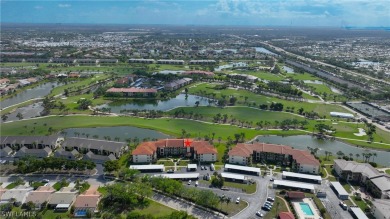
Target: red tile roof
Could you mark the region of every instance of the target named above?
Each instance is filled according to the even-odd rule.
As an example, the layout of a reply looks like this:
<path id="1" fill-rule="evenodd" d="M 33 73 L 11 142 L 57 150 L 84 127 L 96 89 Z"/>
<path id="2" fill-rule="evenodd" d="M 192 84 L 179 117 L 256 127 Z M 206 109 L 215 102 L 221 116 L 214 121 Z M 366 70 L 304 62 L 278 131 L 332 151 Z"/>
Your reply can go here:
<path id="1" fill-rule="evenodd" d="M 216 154 L 218 153 L 216 149 L 206 141 L 195 141 L 197 142 L 192 142 L 191 147 L 194 147 L 194 152 L 195 150 L 196 154 Z"/>
<path id="2" fill-rule="evenodd" d="M 107 92 L 120 93 L 156 93 L 157 91 L 156 89 L 152 89 L 138 88 L 130 87 L 132 88 L 111 88 L 107 90 Z"/>
<path id="3" fill-rule="evenodd" d="M 203 71 L 187 71 L 181 74 L 191 75 L 195 74 L 195 75 L 197 74 L 209 76 L 213 76 L 214 74 L 213 72 Z"/>
<path id="4" fill-rule="evenodd" d="M 287 192 L 287 197 L 289 197 L 291 199 L 301 199 L 305 198 L 305 194 L 302 192 L 294 191 L 291 191 Z"/>
<path id="5" fill-rule="evenodd" d="M 95 208 L 97 207 L 100 200 L 101 195 L 102 194 L 97 191 L 98 186 L 91 186 L 90 188 L 76 198 L 74 205 L 75 208 Z"/>
<path id="6" fill-rule="evenodd" d="M 290 212 L 280 212 L 278 216 L 279 218 L 280 219 L 295 219 L 294 215 Z"/>

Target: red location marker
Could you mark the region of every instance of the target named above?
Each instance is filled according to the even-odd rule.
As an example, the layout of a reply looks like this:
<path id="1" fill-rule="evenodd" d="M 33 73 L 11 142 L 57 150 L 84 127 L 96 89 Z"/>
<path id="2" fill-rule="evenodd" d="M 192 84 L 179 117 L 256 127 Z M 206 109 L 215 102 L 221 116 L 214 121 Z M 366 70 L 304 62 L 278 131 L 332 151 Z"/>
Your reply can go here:
<path id="1" fill-rule="evenodd" d="M 190 147 L 190 146 L 192 142 L 190 139 L 185 139 L 184 142 L 184 146 L 186 147 Z"/>

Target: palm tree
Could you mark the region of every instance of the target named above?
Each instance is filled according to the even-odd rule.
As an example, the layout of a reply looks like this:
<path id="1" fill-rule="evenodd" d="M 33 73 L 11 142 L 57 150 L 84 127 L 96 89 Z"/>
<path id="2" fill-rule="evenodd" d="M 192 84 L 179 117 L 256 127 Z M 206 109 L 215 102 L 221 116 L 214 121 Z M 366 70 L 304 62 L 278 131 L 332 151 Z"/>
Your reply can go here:
<path id="1" fill-rule="evenodd" d="M 349 156 L 350 160 L 352 160 L 353 153 L 350 153 Z"/>
<path id="2" fill-rule="evenodd" d="M 375 152 L 372 153 L 373 158 L 372 162 L 374 162 L 374 157 L 377 157 L 377 153 Z"/>
<path id="3" fill-rule="evenodd" d="M 360 154 L 356 154 L 355 157 L 356 155 L 356 159 L 357 161 L 360 156 Z"/>

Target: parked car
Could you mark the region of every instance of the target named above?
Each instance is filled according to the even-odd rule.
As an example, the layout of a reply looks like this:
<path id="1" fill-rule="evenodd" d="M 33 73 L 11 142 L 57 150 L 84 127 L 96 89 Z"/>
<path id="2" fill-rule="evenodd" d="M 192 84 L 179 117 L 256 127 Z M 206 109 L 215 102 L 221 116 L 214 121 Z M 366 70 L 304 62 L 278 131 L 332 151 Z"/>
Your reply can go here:
<path id="1" fill-rule="evenodd" d="M 267 201 L 274 202 L 275 200 L 275 199 L 271 197 L 267 197 Z"/>
<path id="2" fill-rule="evenodd" d="M 271 178 L 270 181 L 274 181 L 274 178 Z"/>
<path id="3" fill-rule="evenodd" d="M 201 166 L 201 170 L 204 170 L 204 168 L 205 167 Z"/>
<path id="4" fill-rule="evenodd" d="M 169 173 L 174 173 L 174 170 L 172 169 L 170 169 L 166 172 Z"/>
<path id="5" fill-rule="evenodd" d="M 263 211 L 264 210 L 269 211 L 272 209 L 266 206 L 262 206 Z"/>
<path id="6" fill-rule="evenodd" d="M 49 180 L 48 179 L 44 179 L 43 178 L 42 183 L 49 183 Z"/>
<path id="7" fill-rule="evenodd" d="M 272 203 L 268 201 L 266 201 L 265 204 L 267 204 L 271 206 L 273 206 L 273 203 Z"/>
<path id="8" fill-rule="evenodd" d="M 339 205 L 345 210 L 349 209 L 348 208 L 348 206 L 342 201 L 340 201 Z"/>
<path id="9" fill-rule="evenodd" d="M 260 217 L 261 217 L 265 216 L 259 211 L 255 213 L 257 214 L 256 215 Z"/>
<path id="10" fill-rule="evenodd" d="M 236 204 L 239 204 L 240 202 L 240 198 L 239 196 L 236 200 Z"/>
<path id="11" fill-rule="evenodd" d="M 199 185 L 197 180 L 195 183 L 196 188 L 198 185 Z"/>
<path id="12" fill-rule="evenodd" d="M 220 188 L 222 189 L 221 190 L 229 191 L 227 190 L 229 190 L 229 188 L 224 186 Z"/>
<path id="13" fill-rule="evenodd" d="M 191 185 L 192 181 L 190 179 L 188 182 L 188 185 Z"/>

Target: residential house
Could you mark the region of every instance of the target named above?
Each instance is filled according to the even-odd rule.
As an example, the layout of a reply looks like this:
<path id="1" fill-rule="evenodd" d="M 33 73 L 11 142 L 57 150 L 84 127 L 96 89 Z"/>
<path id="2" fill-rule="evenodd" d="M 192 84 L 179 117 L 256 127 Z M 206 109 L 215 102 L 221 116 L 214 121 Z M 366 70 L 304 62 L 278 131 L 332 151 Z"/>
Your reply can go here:
<path id="1" fill-rule="evenodd" d="M 114 64 L 118 63 L 118 59 L 101 59 L 97 60 L 99 64 Z"/>
<path id="2" fill-rule="evenodd" d="M 157 60 L 157 64 L 164 64 L 179 65 L 184 65 L 185 61 L 184 63 L 184 60 L 179 60 L 163 59 L 159 59 L 161 60 Z"/>
<path id="3" fill-rule="evenodd" d="M 181 74 L 183 75 L 189 76 L 202 77 L 213 77 L 214 75 L 214 73 L 213 72 L 205 71 L 186 71 Z"/>
<path id="4" fill-rule="evenodd" d="M 51 208 L 60 211 L 68 211 L 75 200 L 77 195 L 77 191 L 74 189 L 70 187 L 64 187 L 59 190 L 59 191 L 52 194 L 48 202 L 48 208 Z"/>
<path id="5" fill-rule="evenodd" d="M 185 139 L 163 139 L 158 141 L 150 142 L 144 142 L 139 145 L 132 153 L 133 161 L 135 163 L 150 163 L 155 161 L 158 157 L 175 156 L 186 156 L 192 158 L 201 162 L 215 162 L 217 159 L 217 155 L 218 153 L 216 149 L 206 141 L 195 141 L 188 139 L 188 146 L 186 146 Z"/>
<path id="6" fill-rule="evenodd" d="M 97 64 L 97 60 L 95 59 L 77 59 L 76 62 L 81 65 L 95 65 Z"/>
<path id="7" fill-rule="evenodd" d="M 212 65 L 216 64 L 216 61 L 214 60 L 190 60 L 189 63 L 191 65 Z"/>
<path id="8" fill-rule="evenodd" d="M 50 156 L 50 155 L 52 152 L 52 150 L 48 147 L 46 147 L 42 149 L 28 149 L 27 147 L 23 147 L 17 151 L 15 155 L 15 158 L 22 158 L 28 156 L 30 156 L 38 158 L 44 158 Z"/>
<path id="9" fill-rule="evenodd" d="M 10 80 L 7 78 L 3 78 L 1 79 L 0 80 L 0 85 L 6 85 L 10 83 Z"/>
<path id="10" fill-rule="evenodd" d="M 52 149 L 54 149 L 59 146 L 63 140 L 63 138 L 58 136 L 59 135 L 53 135 L 49 136 L 0 136 L 0 149 L 1 149 L 8 146 L 14 150 L 17 150 L 23 147 L 26 147 L 30 149 L 42 149 L 46 147 L 48 147 Z"/>
<path id="11" fill-rule="evenodd" d="M 0 157 L 6 157 L 10 155 L 11 153 L 12 155 L 13 150 L 9 147 L 7 146 L 1 149 L 0 150 Z"/>
<path id="12" fill-rule="evenodd" d="M 97 163 L 101 164 L 105 162 L 106 161 L 110 161 L 118 159 L 113 154 L 105 155 L 99 155 L 95 154 L 91 151 L 88 151 L 83 158 L 83 160 L 88 160 Z"/>
<path id="13" fill-rule="evenodd" d="M 390 176 L 386 174 L 380 172 L 369 164 L 367 163 L 358 163 L 354 161 L 347 161 L 343 159 L 335 159 L 334 162 L 333 168 L 339 177 L 345 180 L 358 183 L 366 186 L 368 192 L 370 192 L 373 197 L 378 198 L 383 198 L 390 199 Z"/>
<path id="14" fill-rule="evenodd" d="M 128 97 L 152 97 L 156 95 L 157 94 L 157 90 L 156 89 L 152 89 L 140 88 L 130 87 L 132 88 L 111 88 L 106 91 L 108 93 L 119 93 L 123 95 L 121 96 Z"/>
<path id="15" fill-rule="evenodd" d="M 306 151 L 294 149 L 289 146 L 269 144 L 263 143 L 258 143 L 248 144 L 240 143 L 230 150 L 228 154 L 229 156 L 229 163 L 235 164 L 246 165 L 251 164 L 253 161 L 258 162 L 263 162 L 270 161 L 278 163 L 282 165 L 291 166 L 293 171 L 304 173 L 319 174 L 320 165 L 319 161 L 312 155 Z"/>
<path id="16" fill-rule="evenodd" d="M 181 78 L 183 79 L 179 79 L 171 82 L 164 85 L 164 88 L 169 91 L 173 91 L 178 89 L 182 87 L 191 83 L 192 79 L 188 78 Z"/>
<path id="17" fill-rule="evenodd" d="M 66 150 L 70 151 L 74 149 L 83 154 L 85 154 L 90 151 L 97 155 L 101 155 L 108 156 L 112 154 L 117 158 L 119 158 L 128 148 L 126 143 L 124 142 L 108 141 L 104 140 L 90 139 L 84 138 L 68 137 L 70 138 L 66 138 L 62 144 L 62 148 Z"/>
<path id="18" fill-rule="evenodd" d="M 373 201 L 372 202 L 371 211 L 373 216 L 377 219 L 390 219 L 390 200 L 376 199 Z"/>
<path id="19" fill-rule="evenodd" d="M 153 59 L 137 59 L 131 58 L 133 59 L 129 59 L 128 62 L 131 63 L 140 63 L 151 64 L 155 63 L 155 60 Z"/>
<path id="20" fill-rule="evenodd" d="M 37 210 L 47 207 L 42 205 L 45 203 L 47 203 L 50 197 L 56 190 L 54 189 L 50 186 L 39 186 L 35 191 L 31 191 L 27 196 L 25 202 L 26 203 L 30 202 L 34 203 L 36 211 Z"/>
<path id="21" fill-rule="evenodd" d="M 54 63 L 61 63 L 70 64 L 74 64 L 76 61 L 76 59 L 68 58 L 55 58 L 51 59 L 51 62 Z"/>
<path id="22" fill-rule="evenodd" d="M 94 213 L 98 212 L 98 205 L 101 199 L 101 194 L 97 191 L 98 187 L 96 186 L 91 186 L 90 188 L 83 193 L 79 195 L 76 199 L 74 203 L 74 208 L 75 216 L 79 216 L 84 217 L 87 215 L 83 215 L 88 211 Z"/>
<path id="23" fill-rule="evenodd" d="M 54 157 L 63 158 L 63 159 L 72 160 L 77 160 L 83 156 L 75 149 L 74 149 L 71 151 L 67 151 L 62 148 L 60 148 L 54 152 Z"/>
<path id="24" fill-rule="evenodd" d="M 0 204 L 8 203 L 12 200 L 14 200 L 14 202 L 17 202 L 21 204 L 25 203 L 26 198 L 29 192 L 30 192 L 34 189 L 32 187 L 18 186 L 18 187 L 11 189 L 5 191 L 1 197 L 0 202 Z"/>

